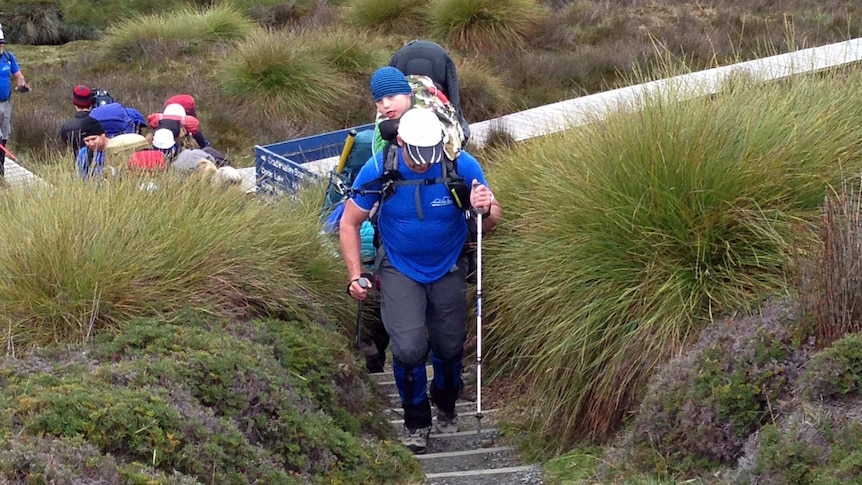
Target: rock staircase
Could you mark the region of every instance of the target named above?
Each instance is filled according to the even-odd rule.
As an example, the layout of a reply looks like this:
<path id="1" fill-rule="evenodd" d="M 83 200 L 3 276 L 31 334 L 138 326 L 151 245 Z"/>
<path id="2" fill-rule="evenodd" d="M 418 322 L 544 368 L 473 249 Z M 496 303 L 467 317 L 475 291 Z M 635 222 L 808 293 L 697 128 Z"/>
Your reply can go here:
<path id="1" fill-rule="evenodd" d="M 543 483 L 541 468 L 534 465 L 527 465 L 522 462 L 516 448 L 498 442 L 498 432 L 495 419 L 496 410 L 483 410 L 480 434 L 477 429 L 476 402 L 460 400 L 456 404 L 459 420 L 460 432 L 440 435 L 433 429 L 428 441 L 427 450 L 424 455 L 416 455 L 425 472 L 427 485 L 539 485 Z M 388 397 L 390 408 L 385 410 L 386 416 L 392 426 L 400 431 L 403 421 L 401 406 L 391 369 L 382 373 L 370 374 L 382 394 Z M 430 366 L 427 375 L 432 375 Z"/>

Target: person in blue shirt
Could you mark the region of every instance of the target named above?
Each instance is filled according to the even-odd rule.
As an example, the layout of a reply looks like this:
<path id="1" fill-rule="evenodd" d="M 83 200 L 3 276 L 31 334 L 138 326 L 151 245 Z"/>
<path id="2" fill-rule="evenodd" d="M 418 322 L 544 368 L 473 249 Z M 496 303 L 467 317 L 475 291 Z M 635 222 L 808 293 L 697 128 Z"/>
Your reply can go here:
<path id="1" fill-rule="evenodd" d="M 381 240 L 382 252 L 378 256 L 377 272 L 379 278 L 382 320 L 390 338 L 394 375 L 401 399 L 406 433 L 403 443 L 415 453 L 424 453 L 432 423 L 425 364 L 430 349 L 433 373 L 429 394 L 437 409 L 437 428 L 441 433 L 458 431 L 455 404 L 462 385 L 461 376 L 467 317 L 466 277 L 461 254 L 470 234 L 464 207 L 459 207 L 446 183 L 442 125 L 434 112 L 426 108 L 416 107 L 407 111 L 400 119 L 395 152 L 399 177 L 391 194 L 384 190 L 385 153 L 380 153 L 371 158 L 360 171 L 353 185 L 354 195 L 347 201 L 339 228 L 341 247 L 349 278 L 348 291 L 353 298 L 363 301 L 368 295 L 368 283 L 362 275 L 360 227 L 377 203 L 377 227 Z M 474 157 L 462 149 L 454 164 L 458 177 L 464 180 L 470 205 L 484 212 L 483 231 L 491 231 L 499 222 L 503 212 L 487 184 L 483 171 Z"/>
<path id="2" fill-rule="evenodd" d="M 12 108 L 11 99 L 13 88 L 12 80 L 15 79 L 15 89 L 21 92 L 29 91 L 31 87 L 27 83 L 21 71 L 14 54 L 5 50 L 5 36 L 0 29 L 0 144 L 5 148 L 6 144 L 12 133 L 11 116 Z M 0 177 L 5 176 L 5 157 L 0 157 Z"/>

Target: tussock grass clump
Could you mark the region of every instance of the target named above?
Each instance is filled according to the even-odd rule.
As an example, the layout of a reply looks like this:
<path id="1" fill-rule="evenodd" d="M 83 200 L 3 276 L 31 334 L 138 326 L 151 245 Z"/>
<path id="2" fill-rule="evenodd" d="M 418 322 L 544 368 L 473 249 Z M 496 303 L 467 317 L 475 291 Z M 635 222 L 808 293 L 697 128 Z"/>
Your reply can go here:
<path id="1" fill-rule="evenodd" d="M 533 0 L 436 0 L 430 4 L 428 15 L 431 34 L 437 38 L 443 39 L 450 45 L 458 49 L 485 51 L 500 49 L 509 49 L 523 46 L 527 37 L 532 34 L 539 21 L 545 14 L 545 9 Z"/>
<path id="2" fill-rule="evenodd" d="M 170 12 L 143 16 L 127 20 L 109 28 L 102 42 L 102 53 L 105 58 L 121 62 L 153 60 L 160 61 L 166 58 L 182 58 L 198 55 L 213 44 L 239 40 L 243 38 L 252 31 L 254 23 L 237 10 L 229 6 L 217 6 L 202 10 L 185 8 Z"/>
<path id="3" fill-rule="evenodd" d="M 351 82 L 343 76 L 327 61 L 323 53 L 316 50 L 298 36 L 280 32 L 258 31 L 238 44 L 222 63 L 223 75 L 221 79 L 222 89 L 228 98 L 239 104 L 250 103 L 266 117 L 288 117 L 313 120 L 335 116 L 335 112 L 341 107 L 341 101 L 350 95 Z"/>
<path id="4" fill-rule="evenodd" d="M 331 29 L 315 34 L 309 34 L 306 42 L 315 46 L 314 48 L 322 53 L 325 59 L 341 73 L 360 78 L 364 82 L 368 81 L 369 74 L 379 67 L 387 64 L 391 55 L 392 46 L 387 44 L 384 38 L 370 35 L 364 31 L 340 28 L 341 29 Z"/>
<path id="5" fill-rule="evenodd" d="M 342 15 L 347 22 L 355 26 L 391 33 L 396 32 L 407 34 L 418 34 L 425 24 L 424 10 L 428 7 L 422 3 L 409 0 L 350 0 L 343 6 Z"/>
<path id="6" fill-rule="evenodd" d="M 219 191 L 203 180 L 181 180 L 167 175 L 156 179 L 157 191 L 139 190 L 143 180 L 128 178 L 97 185 L 55 177 L 53 189 L 29 191 L 26 197 L 14 189 L 0 194 L 0 212 L 3 216 L 0 247 L 4 248 L 0 263 L 4 276 L 0 282 L 0 308 L 4 317 L 2 344 L 17 348 L 61 342 L 81 342 L 102 329 L 116 329 L 135 316 L 171 313 L 189 307 L 241 316 L 304 310 L 320 316 L 324 307 L 345 316 L 349 308 L 341 290 L 342 271 L 337 262 L 317 243 L 319 200 L 266 203 L 236 191 Z"/>
<path id="7" fill-rule="evenodd" d="M 862 164 L 857 126 L 862 120 L 858 75 L 798 78 L 785 83 L 762 86 L 744 84 L 740 79 L 725 95 L 677 102 L 672 91 L 645 101 L 641 112 L 618 116 L 522 146 L 503 161 L 491 177 L 495 192 L 508 212 L 502 235 L 488 239 L 489 314 L 495 315 L 489 334 L 488 368 L 521 376 L 538 404 L 536 422 L 548 435 L 551 446 L 586 438 L 603 439 L 616 429 L 630 407 L 637 402 L 649 373 L 691 339 L 708 320 L 722 312 L 751 306 L 764 293 L 787 288 L 785 269 L 791 265 L 791 244 L 799 241 L 816 217 L 826 186 L 840 181 L 844 170 L 856 172 Z"/>

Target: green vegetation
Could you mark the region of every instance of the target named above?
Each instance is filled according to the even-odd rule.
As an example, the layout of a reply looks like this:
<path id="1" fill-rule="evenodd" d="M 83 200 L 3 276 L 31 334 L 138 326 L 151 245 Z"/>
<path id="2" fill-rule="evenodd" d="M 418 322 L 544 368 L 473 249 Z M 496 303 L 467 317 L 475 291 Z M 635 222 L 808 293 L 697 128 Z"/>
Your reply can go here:
<path id="1" fill-rule="evenodd" d="M 846 2 L 736 3 L 637 2 L 436 0 L 426 5 L 391 1 L 217 3 L 204 11 L 182 2 L 104 2 L 104 16 L 83 19 L 80 0 L 12 1 L 0 18 L 17 43 L 93 39 L 56 47 L 11 45 L 35 90 L 16 98 L 13 149 L 55 188 L 0 194 L 0 311 L 8 356 L 0 367 L 0 478 L 13 482 L 236 483 L 399 483 L 420 478 L 416 466 L 367 413 L 378 405 L 346 352 L 352 306 L 344 294 L 342 264 L 318 244 L 320 187 L 292 201 L 266 201 L 214 189 L 201 181 L 159 178 L 157 192 L 138 191 L 142 180 L 112 179 L 97 187 L 71 179 L 68 156 L 58 154 L 57 125 L 71 114 L 68 91 L 79 82 L 101 87 L 146 114 L 161 109 L 164 98 L 182 91 L 196 96 L 203 129 L 219 149 L 246 165 L 253 146 L 371 121 L 366 79 L 401 43 L 415 37 L 434 38 L 450 49 L 461 71 L 464 110 L 472 121 L 669 73 L 667 65 L 693 69 L 860 36 L 860 6 Z M 534 457 L 587 445 L 548 464 L 548 483 L 669 483 L 673 482 L 830 483 L 859 480 L 859 430 L 845 412 L 858 397 L 858 341 L 838 339 L 857 328 L 853 265 L 829 273 L 838 261 L 855 261 L 858 187 L 842 187 L 860 173 L 860 79 L 858 68 L 758 86 L 733 78 L 722 95 L 681 102 L 673 91 L 643 100 L 644 109 L 513 148 L 503 125 L 481 157 L 506 212 L 505 223 L 486 243 L 486 375 L 519 379 L 508 402 L 527 407 L 526 440 Z M 800 312 L 738 335 L 702 331 L 736 311 L 748 312 L 798 287 L 804 296 Z M 810 340 L 827 349 L 796 379 Z M 619 447 L 592 448 L 619 436 Z"/>
<path id="2" fill-rule="evenodd" d="M 222 67 L 223 71 L 222 86 L 229 100 L 238 105 L 248 99 L 260 115 L 269 118 L 293 116 L 297 119 L 332 116 L 349 90 L 349 84 L 339 75 L 335 68 L 326 62 L 322 54 L 304 48 L 295 36 L 282 33 L 259 32 L 238 45 L 232 55 L 226 57 Z"/>
<path id="3" fill-rule="evenodd" d="M 254 320 L 237 325 L 195 313 L 185 313 L 175 324 L 159 319 L 131 320 L 126 331 L 116 336 L 102 334 L 92 346 L 50 354 L 42 352 L 20 359 L 6 358 L 0 376 L 5 391 L 0 403 L 0 415 L 5 416 L 0 431 L 0 476 L 9 479 L 26 476 L 47 484 L 60 468 L 76 477 L 136 483 L 131 476 L 134 469 L 163 483 L 243 483 L 403 483 L 404 477 L 416 477 L 418 466 L 404 449 L 385 439 L 386 424 L 366 411 L 381 404 L 368 400 L 368 385 L 361 380 L 358 367 L 339 364 L 350 359 L 347 342 L 318 324 L 301 321 Z M 69 470 L 61 463 L 46 461 L 38 451 L 47 445 L 65 449 L 71 458 L 86 456 L 86 468 Z M 355 389 L 366 389 L 364 399 Z"/>
<path id="4" fill-rule="evenodd" d="M 422 3 L 409 0 L 350 0 L 345 6 L 342 17 L 345 22 L 361 28 L 373 29 L 383 33 L 399 32 L 408 35 L 419 35 L 425 21 L 423 14 L 425 7 Z"/>
<path id="5" fill-rule="evenodd" d="M 627 410 L 639 400 L 646 378 L 717 315 L 754 305 L 769 293 L 788 289 L 786 269 L 792 266 L 793 244 L 804 244 L 828 184 L 840 185 L 843 175 L 862 170 L 856 126 L 862 120 L 857 75 L 800 78 L 788 83 L 760 86 L 732 80 L 725 95 L 677 103 L 672 92 L 645 100 L 642 112 L 623 114 L 502 153 L 491 175 L 498 198 L 506 201 L 507 217 L 500 234 L 488 239 L 487 257 L 490 319 L 488 368 L 497 373 L 519 376 L 532 396 L 544 396 L 537 403 L 536 422 L 547 434 L 547 445 L 562 448 L 575 439 L 606 439 L 618 428 Z"/>
<path id="6" fill-rule="evenodd" d="M 837 341 L 828 348 L 819 353 L 812 358 L 802 379 L 806 397 L 816 403 L 824 399 L 831 400 L 839 399 L 849 396 L 862 395 L 862 339 L 862 335 L 852 334 Z"/>
<path id="7" fill-rule="evenodd" d="M 498 74 L 486 64 L 476 59 L 464 59 L 457 67 L 459 79 L 459 83 L 463 86 L 460 91 L 462 109 L 467 119 L 490 119 L 509 113 L 515 104 L 513 91 L 509 88 Z"/>
<path id="8" fill-rule="evenodd" d="M 463 50 L 486 51 L 500 49 L 508 50 L 523 46 L 527 37 L 534 33 L 539 21 L 546 13 L 535 1 L 527 0 L 436 0 L 430 4 L 429 18 L 431 35 L 436 38 L 443 39 L 449 45 Z"/>
<path id="9" fill-rule="evenodd" d="M 838 340 L 829 348 L 814 355 L 808 363 L 799 383 L 804 401 L 793 414 L 779 423 L 766 426 L 758 435 L 756 459 L 746 474 L 753 481 L 761 480 L 773 483 L 824 484 L 855 483 L 862 474 L 862 454 L 859 450 L 859 444 L 862 439 L 862 427 L 854 417 L 859 397 L 860 367 L 859 351 L 860 335 L 853 334 Z"/>
<path id="10" fill-rule="evenodd" d="M 203 52 L 205 46 L 209 48 L 214 43 L 218 44 L 241 40 L 252 31 L 253 24 L 236 9 L 229 7 L 215 7 L 207 10 L 182 9 L 138 18 L 133 21 L 123 23 L 108 29 L 102 43 L 102 51 L 106 59 L 122 62 L 141 61 L 150 61 L 173 58 L 178 59 L 188 59 Z"/>
<path id="11" fill-rule="evenodd" d="M 804 360 L 801 356 L 794 355 L 798 346 L 792 339 L 788 324 L 793 322 L 793 315 L 781 315 L 777 322 L 765 319 L 749 319 L 741 323 L 730 321 L 704 332 L 698 350 L 664 368 L 661 377 L 655 379 L 632 424 L 632 456 L 627 462 L 628 466 L 642 472 L 658 472 L 667 478 L 696 476 L 710 472 L 722 465 L 733 466 L 741 454 L 746 440 L 779 413 L 782 397 L 788 394 Z"/>
<path id="12" fill-rule="evenodd" d="M 664 73 L 652 68 L 663 55 L 675 56 L 679 63 L 697 69 L 862 35 L 862 28 L 853 20 L 862 14 L 862 6 L 840 2 L 799 2 L 753 6 L 740 0 L 724 2 L 705 8 L 700 4 L 661 0 L 648 8 L 633 2 L 543 1 L 436 0 L 427 4 L 389 0 L 310 1 L 276 2 L 270 0 L 219 2 L 202 9 L 198 3 L 175 0 L 168 2 L 106 0 L 95 7 L 82 0 L 10 0 L 0 14 L 10 45 L 35 91 L 16 97 L 14 133 L 10 147 L 33 167 L 56 152 L 60 141 L 53 135 L 62 121 L 72 115 L 69 92 L 77 82 L 108 89 L 116 98 L 146 114 L 162 109 L 164 99 L 176 93 L 191 93 L 197 100 L 200 123 L 209 140 L 240 165 L 250 165 L 253 145 L 262 145 L 372 121 L 367 79 L 380 62 L 406 41 L 419 37 L 440 41 L 452 54 L 459 66 L 475 64 L 475 49 L 482 48 L 481 65 L 494 66 L 490 78 L 482 70 L 460 82 L 464 94 L 480 95 L 476 102 L 464 95 L 466 119 L 474 121 L 630 83 L 633 68 L 657 77 Z M 19 45 L 23 43 L 100 39 L 82 40 L 54 48 Z M 298 44 L 268 48 L 257 44 L 265 39 Z M 308 67 L 324 59 L 335 67 Z M 328 45 L 336 50 L 313 48 Z"/>
<path id="13" fill-rule="evenodd" d="M 287 311 L 323 312 L 319 302 L 328 302 L 329 310 L 347 316 L 350 306 L 340 287 L 343 276 L 329 254 L 317 243 L 319 199 L 311 196 L 298 202 L 282 201 L 273 205 L 235 191 L 218 192 L 206 182 L 165 176 L 156 180 L 158 192 L 139 190 L 139 179 L 111 180 L 99 186 L 82 184 L 68 173 L 52 178 L 53 190 L 31 191 L 26 198 L 14 190 L 0 193 L 0 247 L 4 248 L 0 263 L 4 276 L 0 283 L 0 308 L 6 320 L 0 341 L 6 347 L 25 348 L 57 342 L 81 342 L 102 329 L 116 329 L 133 317 L 171 312 L 186 307 L 253 315 Z"/>

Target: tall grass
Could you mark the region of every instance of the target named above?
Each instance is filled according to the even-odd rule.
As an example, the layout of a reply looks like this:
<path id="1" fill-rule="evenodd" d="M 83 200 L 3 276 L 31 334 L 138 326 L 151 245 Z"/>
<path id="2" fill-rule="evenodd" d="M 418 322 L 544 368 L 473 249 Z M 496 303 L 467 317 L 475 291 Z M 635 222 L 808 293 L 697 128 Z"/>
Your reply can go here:
<path id="1" fill-rule="evenodd" d="M 862 274 L 859 269 L 862 264 L 862 200 L 859 181 L 851 179 L 842 184 L 841 190 L 827 193 L 822 208 L 822 216 L 819 226 L 819 245 L 800 252 L 801 271 L 799 285 L 800 300 L 811 320 L 810 333 L 814 336 L 819 347 L 828 347 L 848 333 L 858 333 L 862 326 Z"/>
<path id="2" fill-rule="evenodd" d="M 0 312 L 3 316 L 1 343 L 18 348 L 60 342 L 80 342 L 102 330 L 116 328 L 136 316 L 166 314 L 190 308 L 241 316 L 289 314 L 301 310 L 322 319 L 325 314 L 347 316 L 350 308 L 342 291 L 342 266 L 317 243 L 319 196 L 267 203 L 237 191 L 215 189 L 208 180 L 183 180 L 167 175 L 150 180 L 132 177 L 96 185 L 74 180 L 70 177 L 51 180 L 54 188 L 23 193 L 13 189 L 0 194 Z M 152 180 L 160 187 L 154 191 L 140 190 L 140 184 Z"/>
<path id="3" fill-rule="evenodd" d="M 150 60 L 159 61 L 165 58 L 180 58 L 200 54 L 204 48 L 214 43 L 235 41 L 243 38 L 252 31 L 254 24 L 238 10 L 229 6 L 217 6 L 205 9 L 182 8 L 174 11 L 131 18 L 108 29 L 102 43 L 102 51 L 105 58 L 121 62 Z"/>
<path id="4" fill-rule="evenodd" d="M 450 45 L 458 49 L 486 51 L 502 48 L 507 49 L 523 46 L 526 38 L 533 33 L 539 21 L 545 14 L 543 7 L 534 0 L 434 0 L 430 5 L 428 15 L 431 34 L 436 38 L 443 39 Z"/>
<path id="5" fill-rule="evenodd" d="M 530 387 L 536 409 L 535 424 L 548 435 L 548 446 L 560 447 L 580 439 L 603 439 L 616 429 L 637 402 L 644 384 L 654 367 L 679 350 L 711 317 L 752 304 L 769 293 L 786 289 L 785 268 L 790 265 L 790 245 L 815 218 L 827 184 L 840 180 L 844 170 L 856 174 L 862 165 L 858 127 L 862 121 L 861 80 L 856 71 L 846 76 L 813 76 L 765 86 L 748 85 L 737 79 L 723 95 L 677 103 L 672 92 L 646 100 L 642 112 L 618 115 L 523 147 L 503 159 L 491 177 L 495 192 L 506 209 L 507 221 L 500 235 L 488 239 L 487 266 L 489 321 L 488 370 L 517 375 Z"/>

